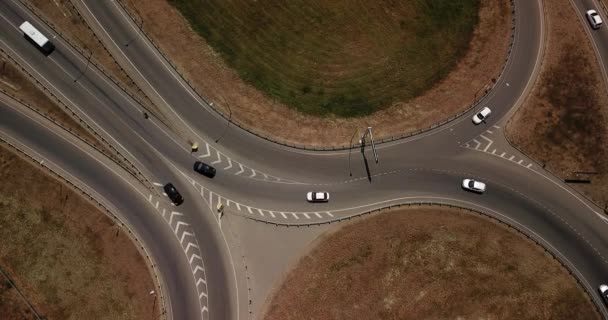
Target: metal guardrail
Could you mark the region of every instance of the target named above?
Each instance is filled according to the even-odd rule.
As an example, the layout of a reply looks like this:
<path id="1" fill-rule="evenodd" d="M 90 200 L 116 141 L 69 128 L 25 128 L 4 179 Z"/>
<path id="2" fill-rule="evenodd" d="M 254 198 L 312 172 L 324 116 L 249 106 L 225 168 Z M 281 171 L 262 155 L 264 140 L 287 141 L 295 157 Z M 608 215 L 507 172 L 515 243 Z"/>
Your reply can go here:
<path id="1" fill-rule="evenodd" d="M 284 146 L 302 150 L 325 151 L 332 151 L 347 150 L 352 146 L 348 145 L 324 146 L 313 146 L 293 143 L 285 140 L 270 136 L 257 129 L 239 122 L 231 117 L 224 111 L 216 107 L 216 104 L 210 101 L 200 92 L 195 88 L 184 73 L 180 72 L 178 67 L 168 58 L 157 43 L 153 39 L 143 28 L 143 23 L 137 23 L 144 20 L 139 16 L 138 20 L 135 16 L 140 14 L 131 12 L 126 4 L 122 3 L 126 0 L 118 0 L 116 1 L 138 29 L 154 47 L 167 64 L 171 66 L 180 77 L 185 84 L 205 103 L 215 112 L 227 121 L 248 132 L 262 139 Z M 419 134 L 424 133 L 455 120 L 474 109 L 491 91 L 502 75 L 511 56 L 514 42 L 514 37 L 516 21 L 516 12 L 514 0 L 510 0 L 512 10 L 511 33 L 511 39 L 503 66 L 497 76 L 483 85 L 480 90 L 490 86 L 479 98 L 476 97 L 471 106 L 457 114 L 423 129 L 383 138 L 377 141 L 379 144 L 391 142 L 408 138 Z"/>
<path id="2" fill-rule="evenodd" d="M 9 98 L 33 111 L 78 138 L 83 142 L 95 149 L 106 156 L 138 180 L 143 186 L 152 191 L 156 190 L 152 184 L 138 168 L 125 157 L 118 150 L 81 118 L 69 107 L 39 81 L 13 58 L 0 47 L 0 52 L 6 59 L 10 59 L 24 74 L 28 76 L 31 82 L 55 102 L 62 106 L 65 113 L 80 124 L 85 129 L 96 137 L 119 158 L 115 159 L 104 151 L 94 145 L 76 132 L 58 122 L 25 101 L 11 94 L 4 89 L 0 89 L 0 92 L 4 93 Z M 123 160 L 125 164 L 121 163 Z"/>
<path id="3" fill-rule="evenodd" d="M 154 281 L 160 297 L 162 314 L 163 319 L 167 320 L 167 313 L 165 300 L 160 280 L 156 266 L 151 256 L 143 244 L 132 230 L 130 226 L 124 222 L 105 205 L 101 201 L 97 199 L 90 193 L 83 188 L 72 182 L 48 166 L 42 163 L 16 145 L 8 141 L 4 137 L 0 136 L 0 142 L 6 145 L 16 153 L 21 155 L 38 166 L 47 170 L 50 175 L 63 182 L 70 188 L 80 194 L 85 199 L 89 201 L 95 205 L 118 225 L 127 231 L 127 236 L 136 244 L 136 248 L 140 251 L 145 258 L 146 263 L 154 276 Z"/>

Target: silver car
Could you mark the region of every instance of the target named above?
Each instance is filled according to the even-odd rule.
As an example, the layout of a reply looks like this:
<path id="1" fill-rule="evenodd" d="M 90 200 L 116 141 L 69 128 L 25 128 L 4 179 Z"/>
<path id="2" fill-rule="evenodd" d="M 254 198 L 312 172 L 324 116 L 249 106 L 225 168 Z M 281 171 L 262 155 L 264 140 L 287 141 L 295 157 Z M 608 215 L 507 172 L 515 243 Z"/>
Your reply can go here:
<path id="1" fill-rule="evenodd" d="M 462 183 L 462 187 L 466 190 L 478 193 L 482 193 L 485 192 L 486 188 L 486 184 L 472 179 L 463 179 Z"/>
<path id="2" fill-rule="evenodd" d="M 590 24 L 593 29 L 599 29 L 603 22 L 597 11 L 592 9 L 593 10 L 590 10 L 586 11 L 586 16 Z"/>
<path id="3" fill-rule="evenodd" d="M 314 202 L 312 203 L 319 202 L 328 202 L 329 200 L 329 193 L 327 192 L 308 192 L 306 197 L 308 202 Z"/>
<path id="4" fill-rule="evenodd" d="M 483 121 L 490 115 L 491 111 L 491 109 L 487 107 L 484 107 L 480 112 L 474 115 L 472 119 L 474 124 L 479 124 Z"/>

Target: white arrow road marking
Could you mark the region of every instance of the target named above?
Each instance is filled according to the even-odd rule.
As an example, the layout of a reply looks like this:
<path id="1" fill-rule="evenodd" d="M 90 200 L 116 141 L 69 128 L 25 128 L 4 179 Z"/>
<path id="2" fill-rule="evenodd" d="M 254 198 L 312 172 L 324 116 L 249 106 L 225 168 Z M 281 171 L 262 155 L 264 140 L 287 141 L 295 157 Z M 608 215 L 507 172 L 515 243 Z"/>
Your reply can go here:
<path id="1" fill-rule="evenodd" d="M 252 178 L 256 176 L 256 171 L 254 169 L 250 169 L 252 170 L 252 175 L 248 177 L 251 178 Z"/>
<path id="2" fill-rule="evenodd" d="M 212 164 L 216 164 L 221 162 L 221 156 L 219 151 L 215 152 L 217 153 L 217 157 L 218 157 L 216 161 L 210 163 Z"/>
<path id="3" fill-rule="evenodd" d="M 239 170 L 236 174 L 235 172 L 235 175 L 238 175 L 244 172 L 244 168 L 243 168 L 242 164 L 239 163 L 240 171 Z"/>
<path id="4" fill-rule="evenodd" d="M 228 170 L 228 169 L 232 168 L 232 164 L 231 159 L 227 157 L 227 159 L 229 163 L 229 164 L 228 166 L 224 168 L 224 170 Z"/>
<path id="5" fill-rule="evenodd" d="M 178 221 L 175 228 L 175 232 L 176 234 L 179 233 L 179 227 L 182 226 L 188 226 L 188 224 L 184 222 L 180 221 Z"/>
<path id="6" fill-rule="evenodd" d="M 208 312 L 208 308 L 205 306 L 204 305 L 202 309 L 201 310 L 202 315 L 203 313 Z"/>
<path id="7" fill-rule="evenodd" d="M 179 212 L 172 211 L 170 217 L 169 224 L 172 225 L 172 221 L 174 216 L 176 215 L 183 216 L 183 214 Z"/>
<path id="8" fill-rule="evenodd" d="M 186 253 L 188 253 L 188 252 L 191 247 L 194 248 L 198 249 L 199 247 L 195 244 L 191 242 L 189 242 L 185 250 Z"/>
<path id="9" fill-rule="evenodd" d="M 180 243 L 184 244 L 183 243 L 184 239 L 186 236 L 190 236 L 194 237 L 194 234 L 186 231 L 182 234 L 180 241 Z"/>
<path id="10" fill-rule="evenodd" d="M 191 265 L 194 259 L 198 259 L 202 261 L 203 261 L 201 257 L 199 255 L 195 254 L 194 254 L 190 257 L 189 262 Z"/>
<path id="11" fill-rule="evenodd" d="M 199 158 L 204 158 L 209 156 L 210 155 L 210 151 L 209 144 L 205 143 L 206 147 L 206 154 L 204 155 L 200 155 Z"/>

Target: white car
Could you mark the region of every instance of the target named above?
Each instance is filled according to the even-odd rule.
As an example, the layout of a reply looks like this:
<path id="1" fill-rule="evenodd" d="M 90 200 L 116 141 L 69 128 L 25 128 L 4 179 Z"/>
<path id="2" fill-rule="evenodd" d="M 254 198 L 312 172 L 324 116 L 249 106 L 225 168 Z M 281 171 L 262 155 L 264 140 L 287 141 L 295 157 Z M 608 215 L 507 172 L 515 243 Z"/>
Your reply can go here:
<path id="1" fill-rule="evenodd" d="M 608 304 L 608 285 L 604 284 L 601 284 L 598 289 L 605 303 Z"/>
<path id="2" fill-rule="evenodd" d="M 308 192 L 307 195 L 307 201 L 310 202 L 328 202 L 329 200 L 329 194 L 326 192 Z"/>
<path id="3" fill-rule="evenodd" d="M 462 187 L 467 190 L 479 193 L 483 193 L 486 189 L 486 184 L 482 182 L 477 181 L 470 179 L 464 179 L 462 182 Z"/>
<path id="4" fill-rule="evenodd" d="M 586 16 L 590 24 L 593 29 L 598 29 L 603 23 L 603 22 L 596 10 L 589 10 L 587 11 L 586 12 Z"/>
<path id="5" fill-rule="evenodd" d="M 475 124 L 479 124 L 487 118 L 491 112 L 490 108 L 486 107 L 484 107 L 480 112 L 474 115 L 472 119 Z"/>

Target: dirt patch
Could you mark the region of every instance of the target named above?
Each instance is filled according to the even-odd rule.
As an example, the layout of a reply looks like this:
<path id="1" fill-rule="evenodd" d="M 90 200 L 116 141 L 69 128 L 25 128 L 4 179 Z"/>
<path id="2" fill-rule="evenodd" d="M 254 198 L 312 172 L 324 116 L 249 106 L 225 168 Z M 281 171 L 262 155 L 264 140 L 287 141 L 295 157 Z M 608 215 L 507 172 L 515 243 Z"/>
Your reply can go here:
<path id="1" fill-rule="evenodd" d="M 503 65 L 510 40 L 511 8 L 508 0 L 486 0 L 481 2 L 478 26 L 469 45 L 470 49 L 451 72 L 423 95 L 406 103 L 395 103 L 390 107 L 366 117 L 351 119 L 308 116 L 269 98 L 239 78 L 238 74 L 227 66 L 215 51 L 190 28 L 185 19 L 165 0 L 134 1 L 122 0 L 138 16 L 137 20 L 144 20 L 143 28 L 158 43 L 162 50 L 197 89 L 228 114 L 228 106 L 232 111 L 233 119 L 259 133 L 287 142 L 311 145 L 346 145 L 355 131 L 360 131 L 369 126 L 374 127 L 374 135 L 377 139 L 425 128 L 470 106 L 477 93 L 497 76 Z"/>
<path id="2" fill-rule="evenodd" d="M 547 29 L 546 49 L 542 67 L 539 77 L 529 97 L 510 121 L 506 131 L 507 137 L 526 154 L 544 164 L 548 170 L 565 179 L 591 180 L 591 185 L 578 184 L 572 185 L 605 207 L 608 202 L 608 95 L 595 52 L 585 31 L 587 21 L 581 21 L 568 0 L 544 1 Z"/>
<path id="3" fill-rule="evenodd" d="M 57 181 L 44 174 L 29 163 L 5 149 L 0 149 L 0 178 L 3 182 L 0 186 L 0 238 L 7 241 L 0 241 L 0 266 L 39 313 L 49 319 L 156 319 L 160 315 L 158 303 L 149 293 L 155 286 L 146 263 L 130 238 L 107 217 L 94 206 Z M 6 286 L 4 279 L 0 279 L 0 313 L 3 319 L 23 319 L 22 313 L 27 308 L 22 302 L 19 306 L 13 289 Z M 10 294 L 10 300 L 3 299 Z"/>
<path id="4" fill-rule="evenodd" d="M 333 233 L 322 237 L 310 253 L 300 259 L 270 300 L 264 319 L 456 319 L 599 319 L 600 317 L 588 296 L 564 268 L 538 245 L 503 225 L 486 218 L 452 209 L 426 207 L 391 211 L 346 225 Z"/>

